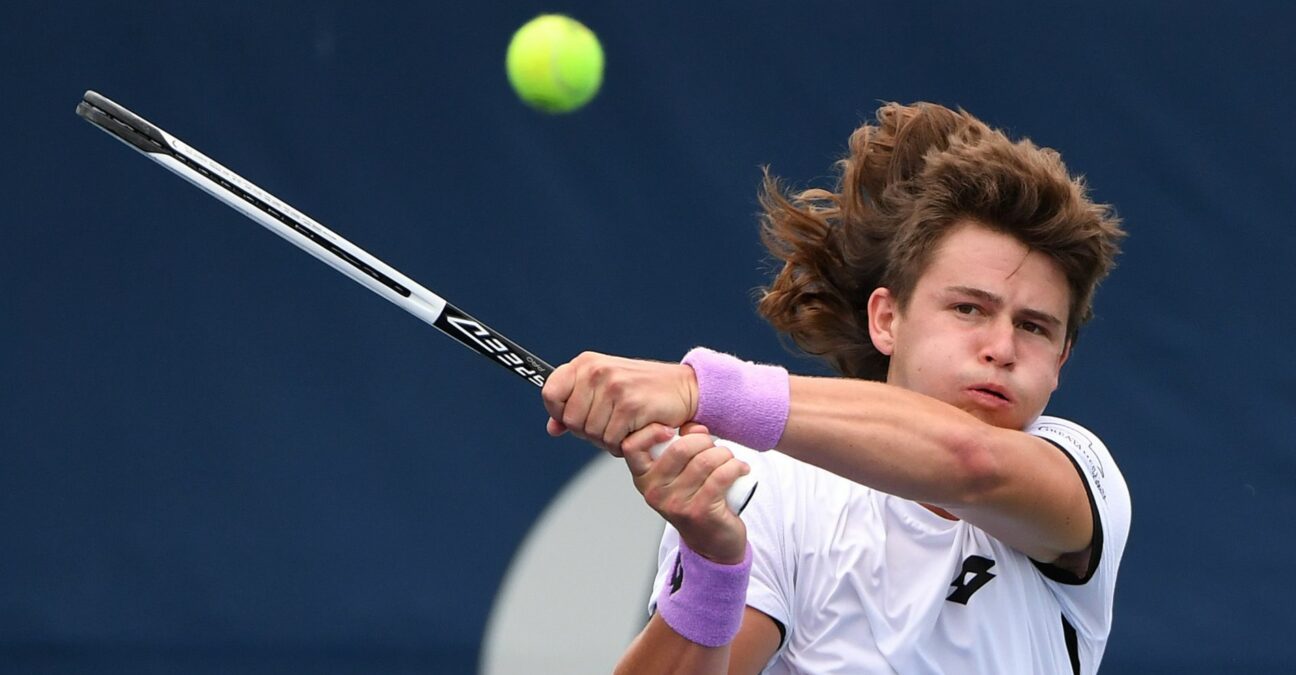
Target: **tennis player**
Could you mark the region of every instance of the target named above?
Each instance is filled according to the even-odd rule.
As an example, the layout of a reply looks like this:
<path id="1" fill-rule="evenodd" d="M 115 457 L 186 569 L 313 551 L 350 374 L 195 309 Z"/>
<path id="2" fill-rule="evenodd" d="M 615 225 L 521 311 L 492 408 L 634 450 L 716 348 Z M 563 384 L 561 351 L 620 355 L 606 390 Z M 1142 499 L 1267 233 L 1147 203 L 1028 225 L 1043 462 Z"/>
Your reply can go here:
<path id="1" fill-rule="evenodd" d="M 784 265 L 759 302 L 761 315 L 805 351 L 826 359 L 843 377 L 804 377 L 699 347 L 676 365 L 586 353 L 555 370 L 542 392 L 551 434 L 574 433 L 624 458 L 644 499 L 667 520 L 649 623 L 623 656 L 619 673 L 1094 673 L 1109 637 L 1116 576 L 1130 525 L 1130 501 L 1124 479 L 1100 438 L 1076 423 L 1042 414 L 1091 309 L 1094 290 L 1113 264 L 1123 232 L 1111 208 L 1093 202 L 1054 151 L 1010 138 L 966 113 L 931 104 L 889 105 L 852 135 L 836 191 L 811 190 L 790 196 L 767 174 L 762 198 L 764 243 Z M 725 508 L 724 490 L 753 467 L 761 483 L 741 519 Z M 654 462 L 648 448 L 671 437 L 677 427 L 682 435 Z M 717 447 L 709 433 L 769 453 Z"/>

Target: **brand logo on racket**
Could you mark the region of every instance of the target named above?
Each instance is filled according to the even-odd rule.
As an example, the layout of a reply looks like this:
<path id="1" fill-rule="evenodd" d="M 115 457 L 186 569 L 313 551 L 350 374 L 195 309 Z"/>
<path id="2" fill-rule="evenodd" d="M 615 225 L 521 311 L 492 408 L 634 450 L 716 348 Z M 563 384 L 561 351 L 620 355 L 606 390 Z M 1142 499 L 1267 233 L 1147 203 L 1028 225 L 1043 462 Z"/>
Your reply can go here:
<path id="1" fill-rule="evenodd" d="M 502 340 L 496 337 L 478 321 L 462 317 L 445 315 L 444 320 L 475 343 L 484 354 L 492 356 L 517 373 L 538 386 L 543 386 L 546 378 L 534 369 L 529 367 L 523 357 L 518 354 Z"/>

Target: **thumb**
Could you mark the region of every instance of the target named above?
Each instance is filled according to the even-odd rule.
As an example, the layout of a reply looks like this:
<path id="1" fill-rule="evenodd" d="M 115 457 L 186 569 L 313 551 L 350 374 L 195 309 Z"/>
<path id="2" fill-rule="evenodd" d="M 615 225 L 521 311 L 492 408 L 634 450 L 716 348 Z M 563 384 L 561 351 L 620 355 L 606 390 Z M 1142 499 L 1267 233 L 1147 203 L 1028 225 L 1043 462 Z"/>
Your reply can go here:
<path id="1" fill-rule="evenodd" d="M 707 427 L 697 422 L 689 422 L 681 426 L 678 434 L 683 435 L 698 433 L 706 434 L 709 433 Z"/>

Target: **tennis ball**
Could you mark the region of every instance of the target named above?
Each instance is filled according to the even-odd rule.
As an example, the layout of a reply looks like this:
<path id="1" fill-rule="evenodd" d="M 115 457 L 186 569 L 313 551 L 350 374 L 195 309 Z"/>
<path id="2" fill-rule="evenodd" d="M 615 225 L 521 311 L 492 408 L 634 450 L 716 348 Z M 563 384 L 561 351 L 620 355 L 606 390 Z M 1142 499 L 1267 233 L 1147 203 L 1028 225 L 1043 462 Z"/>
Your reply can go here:
<path id="1" fill-rule="evenodd" d="M 548 14 L 538 16 L 517 30 L 508 46 L 506 64 L 508 78 L 517 95 L 527 104 L 545 113 L 566 113 L 580 108 L 594 97 L 601 85 L 604 63 L 602 48 L 595 34 L 580 22 L 564 15 Z"/>

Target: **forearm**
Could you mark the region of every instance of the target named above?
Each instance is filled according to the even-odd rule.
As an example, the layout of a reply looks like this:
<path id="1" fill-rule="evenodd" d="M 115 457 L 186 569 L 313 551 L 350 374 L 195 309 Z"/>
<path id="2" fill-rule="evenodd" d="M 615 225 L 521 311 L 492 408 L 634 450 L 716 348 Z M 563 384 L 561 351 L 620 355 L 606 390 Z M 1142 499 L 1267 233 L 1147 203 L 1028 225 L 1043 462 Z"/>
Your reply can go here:
<path id="1" fill-rule="evenodd" d="M 941 507 L 974 524 L 1035 559 L 1049 563 L 1061 554 L 1086 549 L 1093 535 L 1087 496 L 1075 471 L 1063 454 L 1048 447 L 1045 442 L 1019 431 L 991 426 L 962 410 L 932 398 L 894 386 L 858 380 L 791 377 L 788 422 L 777 448 L 782 452 L 878 490 L 904 498 Z"/>
<path id="2" fill-rule="evenodd" d="M 779 640 L 773 620 L 745 604 L 752 560 L 749 546 L 741 564 L 718 564 L 701 557 L 681 540 L 670 582 L 664 584 L 658 596 L 656 613 L 626 653 L 616 672 L 623 673 L 757 673 L 777 648 Z"/>
<path id="3" fill-rule="evenodd" d="M 656 613 L 623 656 L 615 671 L 619 675 L 630 675 L 638 673 L 661 673 L 753 675 L 760 672 L 774 655 L 780 644 L 781 636 L 778 626 L 771 618 L 756 609 L 745 607 L 742 627 L 732 642 L 720 647 L 706 647 L 688 640 L 672 630 Z"/>
<path id="4" fill-rule="evenodd" d="M 614 672 L 618 675 L 632 675 L 642 673 L 678 673 L 682 675 L 721 675 L 728 672 L 730 645 L 707 647 L 688 640 L 672 630 L 658 614 L 654 614 L 645 629 L 637 636 L 618 664 Z"/>
<path id="5" fill-rule="evenodd" d="M 792 377 L 789 382 L 790 394 L 788 421 L 777 448 L 782 452 L 879 490 L 909 499 L 945 506 L 956 506 L 973 502 L 992 486 L 996 472 L 994 453 L 988 450 L 987 437 L 994 430 L 962 410 L 923 395 L 882 383 L 838 378 Z"/>

